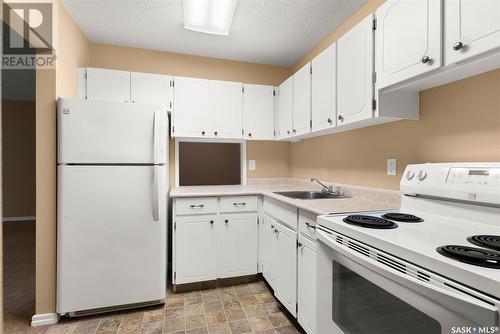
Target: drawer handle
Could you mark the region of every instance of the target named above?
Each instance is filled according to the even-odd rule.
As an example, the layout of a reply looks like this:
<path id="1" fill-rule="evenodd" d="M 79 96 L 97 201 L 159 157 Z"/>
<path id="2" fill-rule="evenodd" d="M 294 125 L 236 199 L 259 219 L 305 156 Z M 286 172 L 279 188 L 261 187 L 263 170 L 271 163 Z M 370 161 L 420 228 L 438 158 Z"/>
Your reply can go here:
<path id="1" fill-rule="evenodd" d="M 204 208 L 204 205 L 203 204 L 195 205 L 193 204 L 189 206 L 193 209 L 200 209 Z"/>
<path id="2" fill-rule="evenodd" d="M 315 229 L 316 229 L 316 226 L 309 223 L 310 222 L 305 222 L 305 225 L 310 228 Z"/>
<path id="3" fill-rule="evenodd" d="M 244 202 L 235 202 L 234 201 L 233 206 L 237 207 L 241 207 L 246 206 L 246 203 Z"/>

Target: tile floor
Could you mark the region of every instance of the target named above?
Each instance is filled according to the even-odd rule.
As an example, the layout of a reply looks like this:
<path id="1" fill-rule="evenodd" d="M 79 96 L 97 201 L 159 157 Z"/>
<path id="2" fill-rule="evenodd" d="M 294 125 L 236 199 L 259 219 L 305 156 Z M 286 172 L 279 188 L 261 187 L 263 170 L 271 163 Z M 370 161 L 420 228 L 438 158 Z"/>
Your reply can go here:
<path id="1" fill-rule="evenodd" d="M 256 333 L 266 334 L 277 333 L 302 333 L 295 326 L 287 313 L 270 292 L 264 282 L 259 280 L 255 282 L 181 293 L 171 293 L 167 299 L 165 305 L 101 316 L 92 316 L 83 318 L 63 319 L 57 324 L 41 328 L 28 328 L 26 333 L 63 334 L 78 334 L 89 333 L 108 334 L 115 333 L 182 334 L 222 334 L 226 333 L 231 334 Z"/>

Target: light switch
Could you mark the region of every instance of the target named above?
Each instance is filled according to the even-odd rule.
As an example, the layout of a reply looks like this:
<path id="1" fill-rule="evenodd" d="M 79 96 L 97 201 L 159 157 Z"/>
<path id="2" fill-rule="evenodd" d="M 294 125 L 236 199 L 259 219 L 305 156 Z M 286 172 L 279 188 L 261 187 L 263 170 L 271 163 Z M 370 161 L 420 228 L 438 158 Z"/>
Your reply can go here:
<path id="1" fill-rule="evenodd" d="M 254 160 L 249 160 L 249 170 L 251 171 L 255 171 L 256 169 L 256 161 Z"/>
<path id="2" fill-rule="evenodd" d="M 396 159 L 387 159 L 387 175 L 391 176 L 395 176 L 396 174 Z"/>

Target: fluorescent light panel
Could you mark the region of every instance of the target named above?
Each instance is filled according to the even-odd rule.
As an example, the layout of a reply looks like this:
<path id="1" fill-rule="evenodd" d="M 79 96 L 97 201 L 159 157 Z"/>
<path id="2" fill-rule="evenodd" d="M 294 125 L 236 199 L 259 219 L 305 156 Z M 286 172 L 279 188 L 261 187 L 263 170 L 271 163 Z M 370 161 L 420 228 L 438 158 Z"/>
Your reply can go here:
<path id="1" fill-rule="evenodd" d="M 230 29 L 234 15 L 235 9 L 237 4 L 237 0 L 183 0 L 184 24 L 185 29 L 206 33 L 221 35 L 229 35 Z"/>

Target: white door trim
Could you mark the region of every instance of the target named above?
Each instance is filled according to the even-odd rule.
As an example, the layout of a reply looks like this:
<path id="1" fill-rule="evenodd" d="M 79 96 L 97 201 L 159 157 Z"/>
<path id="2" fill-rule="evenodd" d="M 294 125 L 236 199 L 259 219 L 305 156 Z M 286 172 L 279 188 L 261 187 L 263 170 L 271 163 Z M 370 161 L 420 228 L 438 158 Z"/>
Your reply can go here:
<path id="1" fill-rule="evenodd" d="M 31 326 L 34 327 L 48 325 L 54 324 L 58 322 L 60 317 L 59 314 L 55 313 L 46 313 L 44 314 L 36 314 L 32 316 Z"/>

